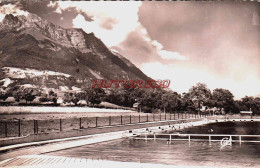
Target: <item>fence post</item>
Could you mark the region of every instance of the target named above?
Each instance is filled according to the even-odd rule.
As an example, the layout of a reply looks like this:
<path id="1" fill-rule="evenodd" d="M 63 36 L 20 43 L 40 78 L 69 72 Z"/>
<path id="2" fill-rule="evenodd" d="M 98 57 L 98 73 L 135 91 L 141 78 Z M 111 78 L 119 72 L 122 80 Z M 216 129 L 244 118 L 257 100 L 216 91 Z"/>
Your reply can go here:
<path id="1" fill-rule="evenodd" d="M 5 137 L 7 137 L 7 121 L 4 122 L 5 128 Z"/>
<path id="2" fill-rule="evenodd" d="M 62 131 L 62 119 L 60 119 L 60 131 Z"/>
<path id="3" fill-rule="evenodd" d="M 121 114 L 121 125 L 123 125 L 122 116 Z"/>
<path id="4" fill-rule="evenodd" d="M 155 118 L 153 113 L 153 121 L 155 121 Z"/>
<path id="5" fill-rule="evenodd" d="M 171 119 L 171 112 L 170 114 L 170 121 Z"/>
<path id="6" fill-rule="evenodd" d="M 96 127 L 98 127 L 98 117 L 96 117 Z"/>
<path id="7" fill-rule="evenodd" d="M 38 135 L 38 127 L 39 129 L 38 124 L 38 120 L 36 120 L 36 132 Z"/>
<path id="8" fill-rule="evenodd" d="M 131 114 L 130 116 L 130 125 L 131 123 Z"/>
<path id="9" fill-rule="evenodd" d="M 19 118 L 18 123 L 18 137 L 22 136 L 21 135 L 21 120 Z"/>
<path id="10" fill-rule="evenodd" d="M 175 110 L 174 112 L 174 121 L 175 119 Z"/>
<path id="11" fill-rule="evenodd" d="M 139 116 L 139 124 L 140 122 L 140 114 Z"/>
<path id="12" fill-rule="evenodd" d="M 36 120 L 34 120 L 34 134 L 38 134 L 38 121 Z"/>
<path id="13" fill-rule="evenodd" d="M 161 112 L 160 114 L 160 122 L 161 120 Z"/>
<path id="14" fill-rule="evenodd" d="M 81 120 L 81 116 L 79 119 L 79 129 L 81 129 L 82 128 L 81 123 L 82 123 Z"/>
<path id="15" fill-rule="evenodd" d="M 111 116 L 109 116 L 109 127 L 111 124 Z"/>
<path id="16" fill-rule="evenodd" d="M 165 121 L 166 119 L 166 111 L 165 113 Z"/>
<path id="17" fill-rule="evenodd" d="M 36 121 L 34 120 L 33 119 L 34 123 L 34 134 L 36 134 Z"/>
<path id="18" fill-rule="evenodd" d="M 178 112 L 178 120 L 179 118 L 179 110 Z"/>

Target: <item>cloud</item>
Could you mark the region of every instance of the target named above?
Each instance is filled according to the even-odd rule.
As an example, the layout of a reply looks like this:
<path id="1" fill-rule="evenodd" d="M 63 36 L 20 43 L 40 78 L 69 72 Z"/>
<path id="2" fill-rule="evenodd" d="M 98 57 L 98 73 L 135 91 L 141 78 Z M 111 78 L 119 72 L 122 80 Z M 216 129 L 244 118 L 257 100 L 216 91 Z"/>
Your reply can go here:
<path id="1" fill-rule="evenodd" d="M 171 60 L 179 60 L 183 61 L 188 60 L 185 56 L 180 55 L 178 52 L 174 52 L 165 50 L 163 50 L 163 45 L 157 41 L 156 40 L 152 40 L 154 41 L 151 41 L 151 45 L 155 47 L 157 51 L 157 53 L 162 59 Z"/>
<path id="2" fill-rule="evenodd" d="M 125 40 L 126 36 L 131 32 L 135 30 L 140 24 L 138 20 L 138 10 L 142 3 L 140 2 L 101 2 L 103 3 L 97 2 L 73 2 L 67 1 L 65 2 L 53 2 L 48 5 L 53 6 L 57 5 L 59 7 L 55 10 L 59 12 L 63 11 L 69 8 L 76 8 L 79 13 L 73 20 L 73 26 L 77 28 L 81 28 L 88 33 L 92 32 L 98 37 L 109 47 L 114 46 L 120 43 Z M 82 15 L 85 14 L 90 17 L 91 17 L 92 21 L 87 21 Z"/>
<path id="3" fill-rule="evenodd" d="M 191 67 L 189 61 L 182 65 L 174 64 L 170 64 L 166 65 L 159 62 L 154 62 L 150 63 L 146 63 L 142 64 L 141 69 L 144 73 L 156 80 L 163 80 L 168 79 L 171 81 L 170 88 L 175 91 L 179 93 L 188 92 L 191 87 L 192 86 L 199 82 L 206 83 L 208 87 L 212 92 L 216 88 L 222 88 L 230 90 L 234 95 L 236 99 L 242 98 L 246 95 L 250 96 L 254 96 L 260 92 L 260 80 L 254 77 L 256 74 L 252 71 L 241 81 L 239 82 L 232 78 L 224 78 L 215 76 L 213 73 L 201 68 L 197 68 Z"/>
<path id="4" fill-rule="evenodd" d="M 74 27 L 78 28 L 82 28 L 85 32 L 90 33 L 92 32 L 105 43 L 108 47 L 121 48 L 120 53 L 127 57 L 135 63 L 157 59 L 186 60 L 186 58 L 178 53 L 165 50 L 163 50 L 163 45 L 157 41 L 151 39 L 146 29 L 139 21 L 139 15 L 138 17 L 139 8 L 142 3 L 140 2 L 104 2 L 100 3 L 96 2 L 51 2 L 48 6 L 58 6 L 56 12 L 60 13 L 65 10 L 69 8 L 74 8 L 78 10 L 79 14 L 73 19 L 73 23 Z M 91 22 L 87 20 L 83 17 L 83 14 L 90 16 L 92 20 Z M 131 59 L 131 58 L 135 56 L 135 59 Z"/>
<path id="5" fill-rule="evenodd" d="M 162 44 L 155 40 L 151 41 L 151 44 L 155 47 L 156 47 L 157 50 L 161 50 L 163 48 Z"/>
<path id="6" fill-rule="evenodd" d="M 127 57 L 131 61 L 138 66 L 142 63 L 145 62 L 155 61 L 156 60 L 158 56 L 156 47 L 151 44 L 151 40 L 150 38 L 143 27 L 143 26 L 140 25 L 133 31 L 129 33 L 126 37 L 126 39 L 115 47 L 112 48 L 114 48 L 120 52 L 123 56 Z"/>
<path id="7" fill-rule="evenodd" d="M 4 18 L 6 14 L 12 14 L 16 16 L 19 15 L 23 15 L 27 16 L 28 14 L 28 12 L 20 9 L 20 8 L 13 4 L 6 4 L 8 5 L 3 5 L 0 9 L 0 21 L 1 23 Z"/>
<path id="8" fill-rule="evenodd" d="M 252 25 L 259 26 L 260 24 L 260 18 L 258 14 L 254 11 L 252 19 Z"/>
<path id="9" fill-rule="evenodd" d="M 92 21 L 91 17 L 89 16 L 85 13 L 76 9 L 75 7 L 69 7 L 64 10 L 62 10 L 59 8 L 57 3 L 50 1 L 20 1 L 20 2 L 15 4 L 21 9 L 37 15 L 40 17 L 64 28 L 72 28 L 73 26 L 72 20 L 79 14 L 80 14 L 84 17 L 86 21 Z"/>
<path id="10" fill-rule="evenodd" d="M 211 71 L 215 71 L 215 75 L 225 76 L 231 73 L 235 73 L 238 71 L 231 71 L 230 65 L 237 64 L 239 63 L 239 67 L 244 67 L 249 64 L 258 73 L 258 78 L 260 74 L 259 39 L 259 25 L 258 27 L 259 17 L 260 5 L 256 3 L 233 3 L 225 2 L 220 4 L 210 3 L 198 3 L 190 2 L 184 3 L 178 2 L 174 3 L 160 2 L 156 2 L 156 4 L 148 2 L 143 2 L 143 4 L 140 8 L 139 13 L 139 20 L 145 28 L 146 27 L 151 39 L 155 39 L 163 45 L 163 50 L 172 51 L 176 52 L 182 56 L 187 56 L 190 61 L 194 62 L 194 66 L 199 66 L 206 67 Z M 151 10 L 154 17 L 150 17 Z M 188 10 L 190 14 L 186 14 Z"/>
<path id="11" fill-rule="evenodd" d="M 159 50 L 158 53 L 161 57 L 161 58 L 169 60 L 172 59 L 176 60 L 180 60 L 184 61 L 185 60 L 189 60 L 184 56 L 181 55 L 177 52 L 173 52 L 164 50 Z"/>

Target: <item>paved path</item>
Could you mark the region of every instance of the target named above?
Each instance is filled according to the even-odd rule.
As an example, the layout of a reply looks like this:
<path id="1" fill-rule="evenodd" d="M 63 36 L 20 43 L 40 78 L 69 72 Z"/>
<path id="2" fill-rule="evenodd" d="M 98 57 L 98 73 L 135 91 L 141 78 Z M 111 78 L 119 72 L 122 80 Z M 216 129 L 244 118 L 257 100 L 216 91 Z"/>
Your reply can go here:
<path id="1" fill-rule="evenodd" d="M 171 168 L 209 168 L 211 167 L 193 166 L 175 165 L 153 164 L 149 163 L 127 162 L 122 162 L 103 160 L 96 160 L 77 158 L 66 157 L 58 156 L 36 155 L 29 155 L 25 156 L 22 156 L 14 158 L 12 158 L 3 162 L 0 162 L 0 167 L 25 168 L 53 168 L 53 167 L 57 168 L 61 167 L 62 168 L 69 168 L 73 167 L 78 168 L 119 168 Z"/>
<path id="2" fill-rule="evenodd" d="M 92 135 L 84 136 L 78 139 L 73 140 L 69 141 L 62 141 L 57 143 L 49 142 L 49 144 L 42 145 L 40 144 L 34 143 L 26 148 L 26 147 L 12 151 L 2 154 L 0 154 L 0 161 L 3 160 L 14 157 L 26 155 L 33 155 L 45 153 L 64 149 L 80 146 L 96 143 L 101 142 L 113 140 L 121 138 L 125 135 L 127 134 L 126 131 L 118 131 L 120 132 L 115 132 L 107 133 Z M 20 146 L 18 145 L 20 144 L 16 145 L 14 146 Z"/>

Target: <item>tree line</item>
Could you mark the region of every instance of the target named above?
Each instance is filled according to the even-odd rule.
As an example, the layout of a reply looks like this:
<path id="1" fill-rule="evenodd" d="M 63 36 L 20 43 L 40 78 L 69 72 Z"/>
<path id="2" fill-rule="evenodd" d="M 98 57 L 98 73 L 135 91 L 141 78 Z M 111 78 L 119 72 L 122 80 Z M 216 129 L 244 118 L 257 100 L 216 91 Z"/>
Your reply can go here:
<path id="1" fill-rule="evenodd" d="M 99 104 L 103 101 L 109 102 L 120 106 L 129 107 L 133 107 L 133 103 L 138 103 L 142 111 L 146 112 L 150 112 L 158 110 L 169 112 L 180 111 L 193 111 L 198 112 L 203 106 L 209 109 L 214 108 L 225 111 L 225 113 L 238 113 L 241 111 L 247 111 L 251 110 L 255 114 L 260 114 L 260 97 L 255 98 L 246 96 L 239 100 L 234 100 L 233 94 L 228 90 L 220 88 L 215 89 L 212 91 L 207 88 L 206 84 L 198 83 L 196 85 L 191 87 L 187 93 L 180 94 L 176 92 L 162 89 L 161 88 L 155 89 L 127 88 L 110 89 L 96 88 L 92 88 L 88 86 L 83 86 L 81 92 L 66 92 L 62 98 L 64 103 L 71 103 L 77 106 L 80 100 L 85 100 L 88 106 L 92 106 L 96 104 Z M 0 99 L 5 101 L 8 97 L 13 96 L 17 102 L 24 100 L 28 103 L 32 102 L 39 95 L 39 101 L 44 102 L 52 102 L 53 104 L 57 104 L 58 97 L 56 92 L 50 90 L 47 94 L 38 88 L 22 87 L 15 87 L 8 90 L 0 89 Z"/>

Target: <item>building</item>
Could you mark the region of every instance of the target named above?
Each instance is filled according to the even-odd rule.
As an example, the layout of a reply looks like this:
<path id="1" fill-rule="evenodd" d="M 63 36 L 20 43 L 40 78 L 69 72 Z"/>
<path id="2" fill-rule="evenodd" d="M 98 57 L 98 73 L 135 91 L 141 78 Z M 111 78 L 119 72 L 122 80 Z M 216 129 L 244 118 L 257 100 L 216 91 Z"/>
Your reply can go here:
<path id="1" fill-rule="evenodd" d="M 243 116 L 252 116 L 253 112 L 251 111 L 240 111 L 240 115 Z"/>

